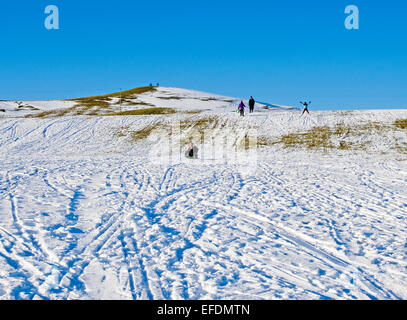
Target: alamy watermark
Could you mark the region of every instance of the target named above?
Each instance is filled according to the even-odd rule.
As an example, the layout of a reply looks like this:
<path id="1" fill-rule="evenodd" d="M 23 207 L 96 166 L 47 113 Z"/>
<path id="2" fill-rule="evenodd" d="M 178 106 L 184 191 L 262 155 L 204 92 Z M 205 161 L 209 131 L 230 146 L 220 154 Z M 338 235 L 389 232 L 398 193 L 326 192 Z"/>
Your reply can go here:
<path id="1" fill-rule="evenodd" d="M 44 25 L 47 30 L 58 30 L 59 28 L 59 10 L 57 6 L 55 5 L 48 5 L 45 9 L 44 13 L 47 14 L 47 17 L 45 18 Z"/>
<path id="2" fill-rule="evenodd" d="M 359 28 L 359 8 L 355 5 L 348 5 L 345 9 L 345 14 L 347 14 L 347 16 L 345 20 L 345 28 L 349 30 L 358 30 Z"/>
<path id="3" fill-rule="evenodd" d="M 47 5 L 44 12 L 47 15 L 44 22 L 44 25 L 47 30 L 59 30 L 59 8 L 55 5 Z M 345 28 L 349 30 L 359 30 L 359 10 L 358 6 L 354 5 L 348 5 L 345 9 L 345 14 L 347 15 L 344 22 Z"/>

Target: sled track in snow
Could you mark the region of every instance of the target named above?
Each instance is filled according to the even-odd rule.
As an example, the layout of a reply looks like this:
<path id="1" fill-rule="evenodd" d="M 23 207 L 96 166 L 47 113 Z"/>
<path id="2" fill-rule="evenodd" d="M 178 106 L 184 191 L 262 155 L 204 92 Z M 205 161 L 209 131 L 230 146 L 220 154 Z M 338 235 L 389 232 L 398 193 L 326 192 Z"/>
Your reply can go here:
<path id="1" fill-rule="evenodd" d="M 276 170 L 271 171 L 268 165 L 260 162 L 256 176 L 242 177 L 235 168 L 211 168 L 204 177 L 200 176 L 196 181 L 189 181 L 191 173 L 200 169 L 176 165 L 165 168 L 146 168 L 142 165 L 133 167 L 131 171 L 121 168 L 113 169 L 102 175 L 100 181 L 91 174 L 84 176 L 76 169 L 79 178 L 66 177 L 64 171 L 36 168 L 34 174 L 55 197 L 65 199 L 66 207 L 63 220 L 51 233 L 57 230 L 66 232 L 73 229 L 80 229 L 78 222 L 84 217 L 83 212 L 88 195 L 86 190 L 93 190 L 93 197 L 102 201 L 100 207 L 109 209 L 101 220 L 90 228 L 85 236 L 71 239 L 69 244 L 60 254 L 58 263 L 49 261 L 51 266 L 59 270 L 59 281 L 50 297 L 78 298 L 86 296 L 86 284 L 81 280 L 88 266 L 110 255 L 112 247 L 121 248 L 121 260 L 127 267 L 127 292 L 132 299 L 192 299 L 223 296 L 222 289 L 229 284 L 238 284 L 241 279 L 227 279 L 225 265 L 237 275 L 248 267 L 241 260 L 238 247 L 249 247 L 260 254 L 269 250 L 256 245 L 258 235 L 270 241 L 276 236 L 283 245 L 295 248 L 294 252 L 301 252 L 321 263 L 321 268 L 338 272 L 338 276 L 360 281 L 357 291 L 364 296 L 389 299 L 400 298 L 361 268 L 351 268 L 351 263 L 346 259 L 347 241 L 339 233 L 329 208 L 335 207 L 346 212 L 347 207 L 335 197 L 326 197 L 337 189 L 313 191 L 308 184 L 309 195 L 319 206 L 320 219 L 324 222 L 335 245 L 343 248 L 339 257 L 327 252 L 321 245 L 325 239 L 309 242 L 310 235 L 302 235 L 295 224 L 290 227 L 283 226 L 288 221 L 276 219 L 274 209 L 259 212 L 257 194 L 253 194 L 250 200 L 250 190 L 271 190 L 271 200 L 279 199 L 285 203 L 296 202 L 297 214 L 313 212 L 313 207 L 299 213 L 298 207 L 306 207 L 294 183 L 286 182 Z M 19 205 L 12 193 L 18 193 L 19 185 L 24 183 L 25 172 L 14 177 L 7 176 L 1 183 L 9 193 L 10 209 L 14 227 L 18 232 L 13 236 L 2 227 L 2 237 L 6 237 L 14 244 L 29 250 L 34 257 L 47 260 L 49 249 L 42 250 L 39 244 L 45 242 L 29 235 L 24 228 L 18 213 Z M 299 267 L 288 264 L 283 268 L 274 262 L 253 272 L 253 276 L 266 283 L 271 282 L 302 295 L 329 296 L 329 292 L 314 291 L 312 281 L 296 275 Z M 2 253 L 21 268 L 28 265 L 26 280 L 37 277 L 47 283 L 50 275 L 38 269 L 32 274 L 35 265 L 24 263 L 19 256 Z M 230 251 L 223 245 L 214 249 L 209 240 L 214 231 L 218 234 L 229 233 L 223 240 L 226 244 L 235 242 L 237 251 Z M 219 286 L 216 293 L 212 294 L 195 269 L 213 273 L 213 282 Z M 37 291 L 32 283 L 30 294 L 44 297 L 48 294 L 40 285 Z M 162 263 L 160 269 L 150 261 L 155 252 Z M 241 297 L 260 296 L 268 291 L 243 294 L 242 289 Z M 185 273 L 185 264 L 192 268 L 189 274 Z M 213 258 L 208 262 L 201 259 L 208 255 Z M 31 226 L 35 229 L 42 229 L 42 226 Z M 263 208 L 271 208 L 266 202 Z M 191 212 L 185 216 L 181 212 Z M 94 177 L 98 182 L 95 186 Z"/>
<path id="2" fill-rule="evenodd" d="M 325 252 L 322 248 L 323 241 L 319 241 L 317 246 L 297 237 L 302 233 L 289 231 L 285 228 L 281 229 L 281 222 L 277 228 L 280 230 L 278 233 L 306 250 L 307 251 L 311 249 L 315 258 L 320 259 L 328 266 L 340 269 L 345 268 L 344 272 L 350 278 L 357 277 L 363 281 L 363 285 L 359 284 L 359 288 L 363 294 L 371 298 L 373 297 L 385 299 L 397 299 L 401 298 L 390 290 L 386 290 L 384 284 L 379 282 L 360 267 L 352 267 L 352 263 L 346 258 L 346 252 L 349 251 L 347 239 L 343 239 L 339 235 L 335 220 L 332 217 L 333 210 L 329 210 L 332 208 L 338 209 L 345 214 L 349 212 L 349 204 L 346 205 L 339 201 L 335 193 L 344 189 L 348 192 L 355 192 L 356 188 L 352 188 L 337 184 L 332 184 L 328 181 L 324 181 L 325 185 L 330 185 L 330 190 L 324 190 L 319 186 L 317 191 L 310 190 L 312 186 L 304 184 L 304 182 L 297 181 L 297 185 L 300 185 L 308 190 L 306 194 L 296 192 L 294 184 L 288 184 L 280 179 L 270 175 L 270 179 L 275 181 L 288 198 L 291 197 L 296 204 L 301 206 L 301 200 L 295 199 L 297 194 L 301 194 L 302 196 L 319 203 L 320 208 L 313 209 L 307 209 L 306 212 L 318 211 L 319 219 L 325 220 L 331 237 L 336 245 L 343 248 L 340 253 L 342 257 L 336 257 L 329 253 Z M 248 208 L 247 211 L 255 212 L 256 208 Z M 391 209 L 398 209 L 400 212 L 400 207 L 395 206 Z M 268 167 L 261 166 L 264 171 Z M 315 182 L 318 179 L 310 179 Z M 256 218 L 256 214 L 254 214 L 252 218 Z"/>

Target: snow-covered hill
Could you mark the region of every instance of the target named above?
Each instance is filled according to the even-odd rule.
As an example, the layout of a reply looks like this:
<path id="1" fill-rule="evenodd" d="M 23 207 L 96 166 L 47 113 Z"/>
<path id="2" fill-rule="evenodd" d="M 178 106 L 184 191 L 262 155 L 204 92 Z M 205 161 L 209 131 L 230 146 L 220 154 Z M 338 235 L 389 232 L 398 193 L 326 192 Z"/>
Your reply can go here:
<path id="1" fill-rule="evenodd" d="M 103 115 L 121 112 L 126 112 L 134 110 L 142 110 L 154 108 L 160 108 L 177 112 L 193 112 L 202 111 L 223 112 L 232 108 L 236 109 L 240 99 L 213 94 L 192 90 L 168 87 L 142 87 L 134 89 L 98 96 L 80 98 L 65 100 L 37 101 L 0 101 L 0 117 L 49 117 L 75 115 Z M 285 109 L 290 107 L 275 105 L 268 105 L 272 108 L 277 109 Z M 265 107 L 264 103 L 259 105 Z"/>
<path id="2" fill-rule="evenodd" d="M 405 124 L 407 110 L 338 111 L 318 111 L 301 117 L 299 112 L 288 108 L 256 106 L 256 112 L 243 118 L 234 112 L 236 99 L 180 89 L 158 88 L 121 101 L 122 112 L 136 109 L 171 108 L 177 112 L 166 114 L 127 116 L 64 115 L 52 114 L 30 118 L 12 117 L 14 107 L 1 106 L 9 110 L 0 123 L 0 299 L 340 299 L 407 299 L 407 131 Z M 53 105 L 31 104 L 41 111 L 29 110 L 30 114 L 61 108 L 79 101 L 59 101 Z M 199 147 L 199 160 L 190 160 L 182 156 L 190 140 Z M 110 96 L 107 115 L 118 111 L 117 96 Z M 129 99 L 138 100 L 139 105 L 129 103 Z"/>

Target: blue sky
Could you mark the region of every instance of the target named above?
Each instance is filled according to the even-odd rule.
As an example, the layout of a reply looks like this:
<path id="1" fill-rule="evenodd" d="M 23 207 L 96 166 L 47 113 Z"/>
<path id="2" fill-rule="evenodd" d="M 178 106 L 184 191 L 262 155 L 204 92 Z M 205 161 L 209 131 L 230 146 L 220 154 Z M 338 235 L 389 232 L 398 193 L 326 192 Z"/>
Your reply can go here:
<path id="1" fill-rule="evenodd" d="M 48 99 L 76 97 L 117 91 L 158 82 L 162 85 L 194 89 L 238 97 L 253 96 L 260 101 L 297 106 L 299 100 L 308 99 L 313 101 L 312 108 L 318 109 L 407 108 L 407 2 L 398 0 L 378 1 L 369 0 L 299 1 L 252 0 L 248 1 L 197 0 L 147 1 L 130 0 L 110 1 L 62 0 L 48 1 L 1 1 L 0 11 L 0 99 Z M 346 5 L 357 5 L 360 11 L 360 30 L 346 30 L 344 26 L 346 16 L 344 12 Z M 44 28 L 45 7 L 52 4 L 59 7 L 60 30 L 48 30 Z"/>

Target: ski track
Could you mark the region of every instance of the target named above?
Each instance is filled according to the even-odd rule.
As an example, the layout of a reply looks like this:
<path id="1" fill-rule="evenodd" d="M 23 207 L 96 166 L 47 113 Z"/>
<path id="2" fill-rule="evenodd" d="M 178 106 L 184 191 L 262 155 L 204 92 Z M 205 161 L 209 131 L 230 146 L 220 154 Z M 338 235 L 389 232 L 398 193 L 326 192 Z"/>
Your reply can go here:
<path id="1" fill-rule="evenodd" d="M 344 158 L 302 155 L 281 160 L 278 155 L 268 154 L 249 173 L 236 163 L 206 163 L 192 162 L 155 164 L 123 144 L 119 152 L 110 152 L 113 138 L 105 137 L 107 119 L 97 118 L 93 120 L 78 117 L 41 120 L 5 120 L 0 123 L 2 162 L 0 170 L 0 299 L 323 299 L 407 299 L 407 228 L 406 223 L 407 201 L 407 169 L 404 162 L 363 160 L 358 163 Z M 319 122 L 305 117 L 298 120 L 305 125 Z M 269 118 L 260 118 L 261 125 L 276 124 Z"/>

